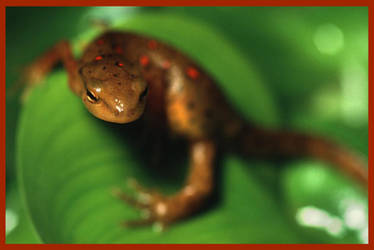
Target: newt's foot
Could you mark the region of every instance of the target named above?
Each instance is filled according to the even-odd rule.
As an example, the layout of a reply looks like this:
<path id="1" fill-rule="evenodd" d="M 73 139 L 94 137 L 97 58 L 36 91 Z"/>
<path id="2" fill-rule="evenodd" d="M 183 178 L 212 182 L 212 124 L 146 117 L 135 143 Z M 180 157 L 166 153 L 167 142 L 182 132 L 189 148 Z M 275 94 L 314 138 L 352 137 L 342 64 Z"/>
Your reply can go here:
<path id="1" fill-rule="evenodd" d="M 43 66 L 36 64 L 32 64 L 23 69 L 23 82 L 29 86 L 34 86 L 42 82 L 42 81 L 45 77 L 46 73 Z"/>
<path id="2" fill-rule="evenodd" d="M 18 81 L 18 85 L 20 90 L 22 90 L 20 97 L 21 102 L 24 103 L 26 102 L 29 96 L 35 87 L 39 84 L 41 84 L 46 74 L 44 67 L 43 67 L 37 63 L 32 63 L 34 64 L 29 65 L 22 69 L 22 73 L 21 76 Z"/>
<path id="3" fill-rule="evenodd" d="M 130 227 L 145 226 L 153 224 L 156 231 L 161 231 L 169 224 L 173 222 L 179 218 L 172 211 L 173 206 L 172 201 L 169 197 L 166 197 L 156 191 L 146 189 L 139 185 L 133 178 L 128 181 L 129 186 L 136 191 L 137 194 L 136 197 L 131 196 L 122 191 L 116 189 L 113 192 L 115 196 L 124 201 L 128 204 L 132 206 L 141 210 L 143 218 L 135 220 L 130 220 L 123 223 L 124 226 Z"/>

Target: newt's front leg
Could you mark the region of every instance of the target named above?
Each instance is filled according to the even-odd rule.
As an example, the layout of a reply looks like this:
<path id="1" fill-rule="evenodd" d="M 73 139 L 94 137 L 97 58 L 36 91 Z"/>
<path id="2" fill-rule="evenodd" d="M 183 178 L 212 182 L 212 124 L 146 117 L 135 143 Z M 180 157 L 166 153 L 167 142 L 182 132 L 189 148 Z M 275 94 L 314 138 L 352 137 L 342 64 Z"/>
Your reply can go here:
<path id="1" fill-rule="evenodd" d="M 68 41 L 61 41 L 55 45 L 41 56 L 38 58 L 30 65 L 26 69 L 26 71 L 24 76 L 26 84 L 25 95 L 32 89 L 32 87 L 41 82 L 45 77 L 53 68 L 57 63 L 62 62 L 64 67 L 67 72 L 68 76 L 68 82 L 71 89 L 75 94 L 79 95 L 82 87 L 81 79 L 79 76 L 78 63 L 73 56 L 70 44 Z"/>
<path id="2" fill-rule="evenodd" d="M 148 213 L 147 218 L 124 223 L 129 226 L 146 225 L 156 222 L 161 223 L 161 226 L 165 226 L 183 218 L 189 215 L 199 209 L 206 199 L 211 194 L 213 187 L 213 172 L 215 153 L 215 147 L 214 143 L 208 140 L 202 140 L 191 143 L 190 151 L 190 167 L 188 176 L 185 184 L 181 190 L 172 196 L 165 196 L 157 192 L 146 190 L 134 183 L 133 186 L 139 194 L 140 199 L 135 199 L 123 193 L 117 195 L 126 202 L 140 209 L 145 209 Z"/>

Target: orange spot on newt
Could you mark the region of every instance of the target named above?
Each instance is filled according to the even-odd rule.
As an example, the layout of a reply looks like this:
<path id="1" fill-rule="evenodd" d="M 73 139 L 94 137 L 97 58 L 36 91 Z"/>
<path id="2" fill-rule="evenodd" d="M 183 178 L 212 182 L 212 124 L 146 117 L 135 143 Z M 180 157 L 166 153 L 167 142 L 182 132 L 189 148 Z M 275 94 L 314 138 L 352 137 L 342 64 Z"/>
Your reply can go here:
<path id="1" fill-rule="evenodd" d="M 193 67 L 189 67 L 187 70 L 187 74 L 190 78 L 195 79 L 197 79 L 199 75 L 199 72 Z"/>
<path id="2" fill-rule="evenodd" d="M 140 63 L 142 66 L 146 66 L 149 62 L 149 57 L 144 55 L 140 57 Z"/>
<path id="3" fill-rule="evenodd" d="M 117 66 L 121 67 L 125 65 L 124 64 L 120 62 L 119 63 L 118 61 Z"/>
<path id="4" fill-rule="evenodd" d="M 97 41 L 98 46 L 99 45 L 103 45 L 104 44 L 104 40 L 101 39 Z"/>
<path id="5" fill-rule="evenodd" d="M 104 58 L 102 56 L 98 56 L 94 59 L 96 60 L 99 61 L 97 60 L 102 60 Z"/>
<path id="6" fill-rule="evenodd" d="M 170 68 L 171 64 L 170 61 L 164 61 L 162 65 L 163 68 L 166 69 Z"/>
<path id="7" fill-rule="evenodd" d="M 158 45 L 156 41 L 154 40 L 150 40 L 148 43 L 148 48 L 152 50 L 156 49 Z"/>
<path id="8" fill-rule="evenodd" d="M 116 53 L 121 54 L 124 52 L 121 46 L 117 46 L 115 49 Z"/>

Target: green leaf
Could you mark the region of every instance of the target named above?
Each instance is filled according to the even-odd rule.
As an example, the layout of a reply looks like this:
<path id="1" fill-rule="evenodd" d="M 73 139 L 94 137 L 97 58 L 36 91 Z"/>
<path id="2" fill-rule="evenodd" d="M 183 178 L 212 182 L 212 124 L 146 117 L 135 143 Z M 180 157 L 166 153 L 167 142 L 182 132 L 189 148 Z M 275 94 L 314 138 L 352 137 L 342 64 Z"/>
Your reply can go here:
<path id="1" fill-rule="evenodd" d="M 7 185 L 6 206 L 6 244 L 24 244 L 41 243 L 41 241 L 39 240 L 28 214 L 22 202 L 21 202 L 18 185 L 14 183 Z"/>
<path id="2" fill-rule="evenodd" d="M 176 191 L 182 184 L 186 170 L 187 156 L 182 147 L 166 151 L 170 158 L 162 168 L 153 169 L 143 158 L 151 158 L 150 151 L 145 151 L 137 144 L 136 124 L 115 125 L 98 120 L 86 111 L 80 100 L 69 91 L 65 72 L 57 72 L 50 75 L 43 85 L 35 89 L 22 113 L 17 136 L 17 169 L 23 198 L 32 221 L 41 239 L 47 243 L 305 243 L 357 242 L 357 237 L 333 238 L 317 228 L 318 235 L 295 224 L 295 213 L 304 207 L 312 205 L 343 217 L 345 211 L 339 211 L 340 199 L 335 193 L 343 188 L 348 193 L 353 193 L 345 180 L 337 182 L 335 173 L 327 174 L 323 181 L 313 177 L 313 171 L 319 171 L 318 166 L 310 167 L 310 163 L 301 162 L 282 175 L 264 163 L 239 159 L 234 156 L 222 156 L 218 165 L 217 194 L 209 207 L 198 214 L 169 228 L 165 233 L 157 233 L 151 228 L 129 229 L 119 226 L 122 221 L 139 217 L 138 212 L 110 195 L 113 187 L 125 188 L 125 180 L 129 177 L 136 177 L 140 183 L 170 193 Z M 136 31 L 151 35 L 174 45 L 192 57 L 217 79 L 229 99 L 247 118 L 269 126 L 278 125 L 279 112 L 253 64 L 228 40 L 222 34 L 205 23 L 188 17 L 163 13 L 159 14 L 142 14 L 116 24 L 116 28 Z M 75 52 L 79 55 L 81 45 L 89 42 L 98 32 L 93 29 L 74 39 Z M 228 8 L 227 20 L 240 16 L 236 24 L 244 23 L 246 10 L 239 15 Z M 262 38 L 253 49 L 262 55 Z M 366 200 L 361 194 L 350 194 L 344 197 Z M 269 51 L 263 59 L 267 62 L 273 59 Z M 308 119 L 304 128 L 317 125 Z M 253 23 L 251 29 L 255 29 L 259 24 Z M 256 14 L 259 20 L 263 19 L 262 14 Z M 318 180 L 320 185 L 309 185 Z M 328 126 L 330 130 L 335 130 L 336 126 Z M 250 9 L 255 17 L 257 10 Z M 189 12 L 194 14 L 196 9 L 192 8 Z M 271 21 L 268 29 L 274 29 Z M 236 27 L 236 32 L 242 33 L 241 29 Z M 268 42 L 274 43 L 272 38 L 268 38 Z M 248 42 L 243 38 L 242 46 Z M 286 62 L 283 68 L 290 68 Z M 357 145 L 364 148 L 361 143 L 357 141 Z M 256 30 L 263 30 L 263 25 Z M 212 10 L 211 17 L 216 16 Z"/>
<path id="3" fill-rule="evenodd" d="M 163 233 L 157 233 L 152 228 L 128 229 L 120 226 L 121 221 L 138 217 L 138 212 L 111 196 L 112 187 L 123 187 L 126 178 L 135 176 L 140 182 L 159 188 L 169 193 L 177 189 L 181 184 L 163 177 L 165 171 L 154 176 L 141 160 L 142 155 L 134 153 L 134 145 L 129 137 L 131 125 L 116 126 L 96 119 L 86 111 L 80 100 L 69 91 L 65 72 L 52 73 L 43 85 L 35 89 L 23 111 L 19 127 L 17 144 L 19 180 L 30 216 L 42 240 L 47 243 L 236 243 L 296 243 L 301 239 L 279 209 L 273 197 L 256 182 L 256 175 L 249 166 L 260 164 L 238 160 L 232 156 L 222 162 L 222 178 L 218 200 L 212 207 L 189 219 L 173 226 Z M 275 124 L 277 119 L 275 108 L 270 98 L 250 64 L 227 40 L 216 31 L 202 24 L 183 16 L 143 15 L 130 20 L 122 25 L 128 29 L 132 29 L 159 37 L 179 47 L 198 61 L 218 79 L 230 98 L 247 116 L 264 123 Z M 122 139 L 118 132 L 126 134 Z M 180 172 L 185 172 L 182 166 Z M 167 153 L 173 155 L 173 151 Z"/>

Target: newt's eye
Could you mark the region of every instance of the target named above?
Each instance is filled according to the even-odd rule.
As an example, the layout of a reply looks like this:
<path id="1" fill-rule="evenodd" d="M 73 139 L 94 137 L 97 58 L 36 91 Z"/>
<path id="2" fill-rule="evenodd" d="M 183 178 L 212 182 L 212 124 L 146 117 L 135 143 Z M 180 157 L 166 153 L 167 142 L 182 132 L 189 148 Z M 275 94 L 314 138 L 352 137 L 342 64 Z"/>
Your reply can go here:
<path id="1" fill-rule="evenodd" d="M 87 100 L 92 103 L 95 104 L 99 101 L 99 99 L 97 95 L 91 91 L 87 89 L 86 94 L 87 96 Z"/>

